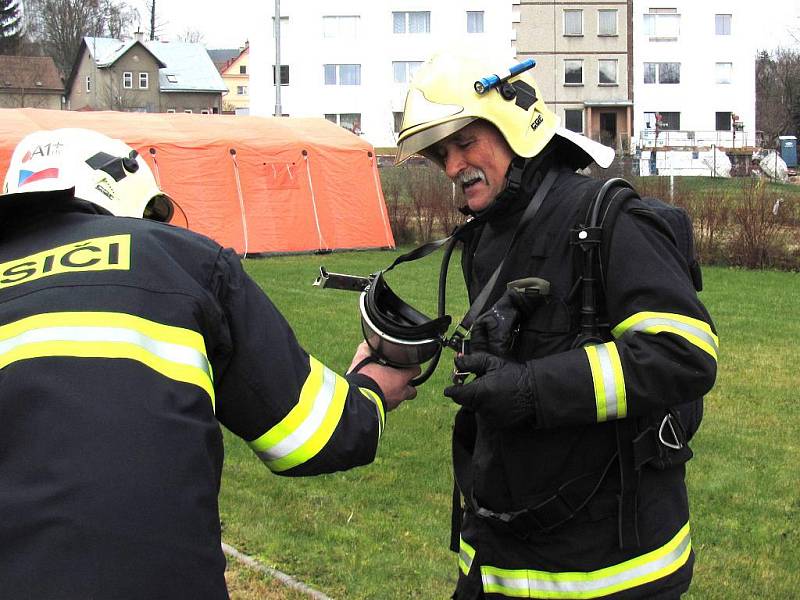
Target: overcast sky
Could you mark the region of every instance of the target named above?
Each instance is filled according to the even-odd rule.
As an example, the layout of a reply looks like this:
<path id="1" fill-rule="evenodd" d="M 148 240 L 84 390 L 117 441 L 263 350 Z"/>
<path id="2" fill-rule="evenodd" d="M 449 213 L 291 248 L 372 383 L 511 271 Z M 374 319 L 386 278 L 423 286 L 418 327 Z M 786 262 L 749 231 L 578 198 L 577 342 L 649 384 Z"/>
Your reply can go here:
<path id="1" fill-rule="evenodd" d="M 272 0 L 230 0 L 222 10 L 208 8 L 209 4 L 192 0 L 156 0 L 157 14 L 162 39 L 174 40 L 189 30 L 200 32 L 203 37 L 203 43 L 209 48 L 234 48 L 242 46 L 257 25 L 248 21 L 247 16 L 252 13 L 255 2 L 274 4 Z M 755 38 L 760 48 L 772 49 L 778 46 L 800 46 L 789 33 L 792 29 L 800 39 L 800 0 L 763 0 L 757 4 L 762 8 L 757 15 L 760 22 L 751 24 L 751 33 Z M 131 4 L 139 9 L 142 19 L 142 31 L 149 30 L 149 16 L 144 6 L 144 0 L 130 0 Z M 752 4 L 754 0 L 731 0 L 732 3 L 745 2 Z M 264 23 L 264 29 L 270 31 L 271 19 L 269 23 Z M 290 0 L 284 0 L 287 5 Z"/>

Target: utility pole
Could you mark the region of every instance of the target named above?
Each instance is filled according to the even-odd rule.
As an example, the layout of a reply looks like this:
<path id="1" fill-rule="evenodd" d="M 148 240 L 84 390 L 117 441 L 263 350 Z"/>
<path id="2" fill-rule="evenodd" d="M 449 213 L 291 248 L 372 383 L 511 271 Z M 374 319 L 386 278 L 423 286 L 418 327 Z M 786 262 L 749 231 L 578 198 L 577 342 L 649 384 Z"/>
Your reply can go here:
<path id="1" fill-rule="evenodd" d="M 280 38 L 280 0 L 275 0 L 274 25 L 275 51 L 275 63 L 273 72 L 275 85 L 275 116 L 279 118 L 282 114 L 281 99 L 281 77 Z"/>

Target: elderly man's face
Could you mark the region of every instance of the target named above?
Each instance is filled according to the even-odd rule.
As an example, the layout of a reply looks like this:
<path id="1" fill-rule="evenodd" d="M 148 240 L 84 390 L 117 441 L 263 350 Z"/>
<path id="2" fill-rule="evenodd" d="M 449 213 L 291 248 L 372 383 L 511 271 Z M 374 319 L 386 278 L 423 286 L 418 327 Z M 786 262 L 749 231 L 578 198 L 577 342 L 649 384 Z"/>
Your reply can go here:
<path id="1" fill-rule="evenodd" d="M 514 154 L 502 134 L 491 124 L 485 121 L 479 120 L 473 122 L 432 146 L 432 152 L 442 160 L 447 176 L 462 188 L 469 208 L 475 211 L 483 210 L 502 192 L 506 184 L 505 176 Z"/>

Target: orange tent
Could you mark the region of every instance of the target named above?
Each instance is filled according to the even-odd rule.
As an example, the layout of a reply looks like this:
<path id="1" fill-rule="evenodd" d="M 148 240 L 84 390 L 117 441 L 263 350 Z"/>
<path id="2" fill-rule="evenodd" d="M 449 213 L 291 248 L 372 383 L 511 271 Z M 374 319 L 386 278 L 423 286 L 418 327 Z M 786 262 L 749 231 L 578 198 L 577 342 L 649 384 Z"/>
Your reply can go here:
<path id="1" fill-rule="evenodd" d="M 0 109 L 0 174 L 4 175 L 15 145 L 31 130 L 73 127 L 93 129 L 125 141 L 147 159 L 163 190 L 175 199 L 186 215 L 189 227 L 242 254 L 315 251 L 341 249 L 395 247 L 378 174 L 376 156 L 370 143 L 323 119 L 180 114 L 57 111 L 34 109 Z"/>

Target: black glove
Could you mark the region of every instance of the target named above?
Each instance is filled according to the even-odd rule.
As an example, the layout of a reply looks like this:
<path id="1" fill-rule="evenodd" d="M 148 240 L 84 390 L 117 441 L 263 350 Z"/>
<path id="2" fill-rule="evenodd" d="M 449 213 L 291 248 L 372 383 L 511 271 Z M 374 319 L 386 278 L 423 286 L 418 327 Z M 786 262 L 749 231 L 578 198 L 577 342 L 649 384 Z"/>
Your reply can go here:
<path id="1" fill-rule="evenodd" d="M 522 317 L 532 314 L 539 304 L 547 299 L 551 290 L 549 282 L 540 278 L 530 277 L 509 282 L 505 291 L 501 297 L 491 308 L 476 319 L 470 331 L 470 352 L 487 352 L 500 356 L 510 356 Z"/>
<path id="2" fill-rule="evenodd" d="M 535 418 L 535 402 L 532 376 L 526 364 L 507 360 L 481 351 L 481 353 L 459 355 L 455 360 L 456 367 L 459 371 L 476 373 L 477 378 L 469 383 L 451 386 L 445 389 L 444 394 L 458 404 L 476 412 L 497 428 L 507 428 L 521 424 L 527 420 L 533 422 Z"/>
<path id="3" fill-rule="evenodd" d="M 501 297 L 490 309 L 479 316 L 475 321 L 470 331 L 469 347 L 471 353 L 487 352 L 499 356 L 508 356 L 511 352 L 518 328 L 520 317 L 520 312 L 517 308 L 512 298 L 507 292 Z"/>

